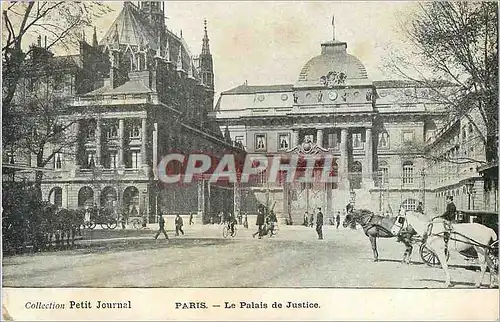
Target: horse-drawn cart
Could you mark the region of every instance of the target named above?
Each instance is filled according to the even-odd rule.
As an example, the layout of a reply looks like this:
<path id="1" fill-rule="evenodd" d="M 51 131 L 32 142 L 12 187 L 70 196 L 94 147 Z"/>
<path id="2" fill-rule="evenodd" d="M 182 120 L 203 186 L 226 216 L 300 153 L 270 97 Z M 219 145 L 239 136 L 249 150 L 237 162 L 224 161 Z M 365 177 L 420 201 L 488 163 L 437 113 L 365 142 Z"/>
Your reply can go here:
<path id="1" fill-rule="evenodd" d="M 99 224 L 102 229 L 107 229 L 114 230 L 118 225 L 118 217 L 114 214 L 112 210 L 108 208 L 88 208 L 85 214 L 85 218 L 84 225 L 89 229 L 93 229 Z"/>
<path id="2" fill-rule="evenodd" d="M 497 240 L 489 245 L 482 244 L 470 239 L 457 232 L 452 231 L 452 233 L 449 239 L 449 243 L 453 243 L 455 241 L 463 242 L 463 237 L 468 239 L 467 244 L 469 244 L 470 248 L 458 252 L 467 259 L 475 260 L 479 257 L 473 246 L 484 248 L 487 254 L 486 259 L 487 264 L 491 271 L 498 273 L 498 249 L 499 241 Z M 487 227 L 493 229 L 496 233 L 498 230 L 498 214 L 492 212 L 478 211 L 458 211 L 456 217 L 456 223 L 479 223 Z M 420 255 L 423 262 L 430 266 L 440 266 L 441 264 L 437 256 L 427 245 L 425 240 L 417 240 L 417 242 L 421 242 L 420 249 Z M 444 237 L 444 231 L 433 235 Z M 432 235 L 432 223 L 428 230 Z M 446 260 L 449 260 L 449 250 L 446 254 Z"/>

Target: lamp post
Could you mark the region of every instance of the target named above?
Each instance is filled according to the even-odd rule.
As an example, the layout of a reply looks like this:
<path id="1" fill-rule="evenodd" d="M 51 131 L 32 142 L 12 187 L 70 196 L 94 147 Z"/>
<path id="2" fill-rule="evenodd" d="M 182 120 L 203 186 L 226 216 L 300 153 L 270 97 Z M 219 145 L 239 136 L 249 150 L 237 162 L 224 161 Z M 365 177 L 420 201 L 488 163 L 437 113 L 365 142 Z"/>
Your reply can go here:
<path id="1" fill-rule="evenodd" d="M 423 168 L 420 173 L 422 178 L 422 208 L 425 209 L 425 182 L 426 172 L 424 168 Z"/>
<path id="2" fill-rule="evenodd" d="M 383 180 L 383 174 L 381 170 L 379 169 L 377 172 L 379 187 L 379 210 L 381 213 L 383 212 L 382 199 Z"/>

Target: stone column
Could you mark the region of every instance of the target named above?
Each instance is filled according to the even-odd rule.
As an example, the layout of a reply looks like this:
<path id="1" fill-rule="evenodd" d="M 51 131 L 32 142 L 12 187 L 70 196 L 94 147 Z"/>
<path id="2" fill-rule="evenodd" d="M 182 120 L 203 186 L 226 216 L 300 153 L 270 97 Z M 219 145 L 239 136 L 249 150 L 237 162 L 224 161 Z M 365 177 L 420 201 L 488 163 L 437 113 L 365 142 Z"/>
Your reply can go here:
<path id="1" fill-rule="evenodd" d="M 363 168 L 363 185 L 368 188 L 373 188 L 374 184 L 372 173 L 373 167 L 373 153 L 372 132 L 372 128 L 366 128 L 365 147 L 365 160 Z"/>
<path id="2" fill-rule="evenodd" d="M 317 132 L 317 145 L 320 145 L 318 146 L 323 147 L 323 129 L 318 129 Z"/>
<path id="3" fill-rule="evenodd" d="M 147 127 L 146 118 L 141 118 L 141 161 L 142 165 L 148 164 L 147 163 L 147 154 L 146 150 L 147 134 Z"/>
<path id="4" fill-rule="evenodd" d="M 97 118 L 95 136 L 96 154 L 96 158 L 95 163 L 96 163 L 96 167 L 101 167 L 102 162 L 101 157 L 102 156 L 101 151 L 101 120 Z"/>
<path id="5" fill-rule="evenodd" d="M 202 179 L 197 182 L 197 187 L 198 191 L 197 196 L 198 194 L 198 203 L 197 220 L 203 221 L 203 220 L 205 216 L 205 184 L 203 179 Z"/>
<path id="6" fill-rule="evenodd" d="M 153 138 L 153 143 L 152 141 L 153 148 L 152 146 L 153 152 L 152 150 L 153 158 L 153 171 L 155 181 L 157 178 L 158 156 L 158 123 L 156 122 L 154 123 Z"/>
<path id="7" fill-rule="evenodd" d="M 298 143 L 299 135 L 299 131 L 298 129 L 294 129 L 292 133 L 292 138 L 291 143 L 293 149 L 295 147 L 298 146 L 299 142 Z"/>
<path id="8" fill-rule="evenodd" d="M 340 181 L 339 188 L 348 189 L 348 177 L 347 179 L 348 171 L 348 148 L 347 144 L 348 136 L 348 130 L 347 128 L 343 128 L 341 129 L 341 133 L 340 152 L 341 152 L 339 165 L 339 169 Z"/>
<path id="9" fill-rule="evenodd" d="M 75 168 L 80 168 L 80 163 L 81 161 L 79 157 L 80 155 L 79 156 L 80 148 L 78 140 L 75 145 L 75 151 L 74 162 Z M 77 138 L 81 135 L 80 130 L 80 121 L 76 121 L 74 124 L 74 129 L 75 137 L 77 137 Z"/>
<path id="10" fill-rule="evenodd" d="M 125 168 L 124 146 L 125 135 L 124 128 L 124 119 L 119 119 L 119 142 L 118 161 L 118 167 L 121 168 Z"/>

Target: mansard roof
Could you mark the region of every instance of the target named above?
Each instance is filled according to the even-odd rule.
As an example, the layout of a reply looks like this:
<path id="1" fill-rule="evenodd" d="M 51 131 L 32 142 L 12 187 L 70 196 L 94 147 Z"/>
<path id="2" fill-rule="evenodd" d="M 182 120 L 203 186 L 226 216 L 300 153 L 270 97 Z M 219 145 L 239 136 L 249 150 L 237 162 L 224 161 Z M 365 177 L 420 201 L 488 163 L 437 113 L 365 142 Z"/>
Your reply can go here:
<path id="1" fill-rule="evenodd" d="M 229 90 L 223 92 L 222 94 L 250 94 L 261 93 L 282 92 L 287 92 L 292 91 L 293 86 L 292 84 L 270 85 L 261 85 L 251 86 L 244 84 Z"/>

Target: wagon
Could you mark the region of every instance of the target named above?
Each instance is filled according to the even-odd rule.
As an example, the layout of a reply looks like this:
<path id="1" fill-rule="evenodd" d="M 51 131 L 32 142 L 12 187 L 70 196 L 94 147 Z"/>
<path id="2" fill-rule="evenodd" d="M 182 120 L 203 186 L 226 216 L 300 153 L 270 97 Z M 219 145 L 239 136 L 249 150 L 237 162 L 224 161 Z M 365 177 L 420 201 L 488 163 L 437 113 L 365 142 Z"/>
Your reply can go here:
<path id="1" fill-rule="evenodd" d="M 118 224 L 118 216 L 114 215 L 112 210 L 108 208 L 88 208 L 85 215 L 85 219 L 84 226 L 90 229 L 94 229 L 99 223 L 102 229 L 110 229 L 112 230 L 116 228 Z"/>
<path id="2" fill-rule="evenodd" d="M 498 233 L 498 214 L 493 212 L 470 210 L 467 211 L 459 210 L 455 218 L 457 223 L 466 223 L 471 222 L 479 223 L 492 229 Z M 478 245 L 479 246 L 488 247 L 488 255 L 486 259 L 489 268 L 494 272 L 498 272 L 498 248 L 499 242 L 498 240 L 488 246 Z M 436 255 L 427 247 L 424 241 L 419 248 L 421 258 L 423 262 L 430 266 L 440 266 L 441 264 Z M 477 252 L 471 247 L 470 250 L 460 252 L 461 255 L 468 259 L 477 259 Z M 449 260 L 449 251 L 446 255 Z M 451 237 L 450 241 L 454 239 Z"/>

